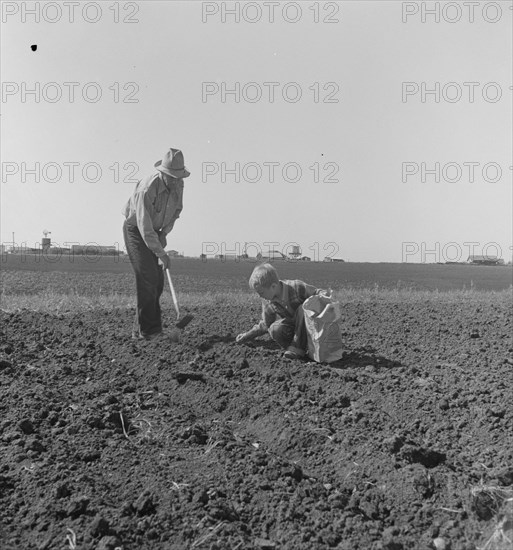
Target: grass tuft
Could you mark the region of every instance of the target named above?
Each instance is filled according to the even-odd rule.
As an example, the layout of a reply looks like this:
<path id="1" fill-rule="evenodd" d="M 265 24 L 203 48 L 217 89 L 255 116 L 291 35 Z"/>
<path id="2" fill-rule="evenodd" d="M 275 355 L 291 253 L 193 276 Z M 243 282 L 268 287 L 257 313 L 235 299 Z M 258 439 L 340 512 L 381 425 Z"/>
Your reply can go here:
<path id="1" fill-rule="evenodd" d="M 500 515 L 494 526 L 493 531 L 483 546 L 477 548 L 477 550 L 511 550 L 513 547 L 513 499 L 508 499 L 504 510 Z"/>
<path id="2" fill-rule="evenodd" d="M 513 488 L 481 484 L 471 488 L 471 495 L 473 502 L 473 507 L 482 513 L 484 506 L 486 512 L 493 516 L 494 522 L 491 533 L 486 540 L 483 546 L 477 547 L 477 550 L 511 550 L 513 547 Z"/>

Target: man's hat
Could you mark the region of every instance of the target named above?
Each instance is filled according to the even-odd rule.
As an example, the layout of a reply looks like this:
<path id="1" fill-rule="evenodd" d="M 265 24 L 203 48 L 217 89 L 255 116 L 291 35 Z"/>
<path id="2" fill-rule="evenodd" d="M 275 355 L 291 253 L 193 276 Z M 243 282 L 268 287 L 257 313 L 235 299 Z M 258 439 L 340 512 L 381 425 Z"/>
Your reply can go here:
<path id="1" fill-rule="evenodd" d="M 160 171 L 174 178 L 187 178 L 191 173 L 185 168 L 183 154 L 181 150 L 170 148 L 162 160 L 157 161 L 154 166 Z"/>

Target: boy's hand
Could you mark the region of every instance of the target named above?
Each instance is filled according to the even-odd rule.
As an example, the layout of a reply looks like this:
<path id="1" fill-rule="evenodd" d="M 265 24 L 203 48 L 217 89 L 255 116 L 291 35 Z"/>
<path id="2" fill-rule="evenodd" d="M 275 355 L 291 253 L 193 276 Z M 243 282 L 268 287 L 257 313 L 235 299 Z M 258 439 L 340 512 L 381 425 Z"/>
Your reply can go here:
<path id="1" fill-rule="evenodd" d="M 247 333 L 240 333 L 236 338 L 236 343 L 243 343 L 249 340 L 250 339 Z"/>

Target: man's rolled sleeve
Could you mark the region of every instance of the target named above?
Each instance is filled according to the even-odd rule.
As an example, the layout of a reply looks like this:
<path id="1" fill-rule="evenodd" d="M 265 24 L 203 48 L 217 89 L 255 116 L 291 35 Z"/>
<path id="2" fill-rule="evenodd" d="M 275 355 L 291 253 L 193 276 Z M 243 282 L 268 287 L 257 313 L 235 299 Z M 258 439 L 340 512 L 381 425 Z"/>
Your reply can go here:
<path id="1" fill-rule="evenodd" d="M 143 239 L 148 248 L 158 257 L 162 257 L 166 255 L 166 253 L 159 240 L 157 232 L 154 230 L 151 216 L 149 212 L 151 205 L 151 198 L 148 193 L 136 193 L 134 196 L 134 205 L 136 213 L 137 225 Z"/>
<path id="2" fill-rule="evenodd" d="M 162 230 L 165 235 L 169 234 L 172 230 L 176 221 L 180 216 L 183 209 L 183 198 L 184 184 L 182 179 L 176 185 L 174 199 L 176 203 L 176 208 L 172 218 L 162 229 Z"/>

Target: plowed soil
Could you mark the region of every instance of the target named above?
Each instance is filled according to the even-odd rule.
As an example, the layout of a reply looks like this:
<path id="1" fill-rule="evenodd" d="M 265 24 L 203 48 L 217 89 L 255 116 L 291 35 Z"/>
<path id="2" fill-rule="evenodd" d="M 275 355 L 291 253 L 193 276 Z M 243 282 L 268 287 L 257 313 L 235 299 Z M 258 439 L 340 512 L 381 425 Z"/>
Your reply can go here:
<path id="1" fill-rule="evenodd" d="M 471 550 L 484 545 L 492 533 L 513 483 L 513 439 L 511 311 L 501 295 L 475 293 L 468 301 L 434 294 L 432 299 L 380 300 L 344 304 L 342 329 L 346 350 L 343 359 L 329 366 L 302 360 L 287 360 L 266 336 L 247 345 L 234 344 L 234 335 L 252 325 L 260 313 L 254 303 L 247 309 L 228 303 L 192 308 L 195 318 L 177 345 L 166 341 L 142 342 L 130 340 L 133 310 L 104 311 L 58 316 L 24 311 L 1 314 L 0 377 L 0 546 L 4 549 L 284 549 L 431 549 Z M 512 537 L 511 525 L 505 524 L 504 534 Z"/>

